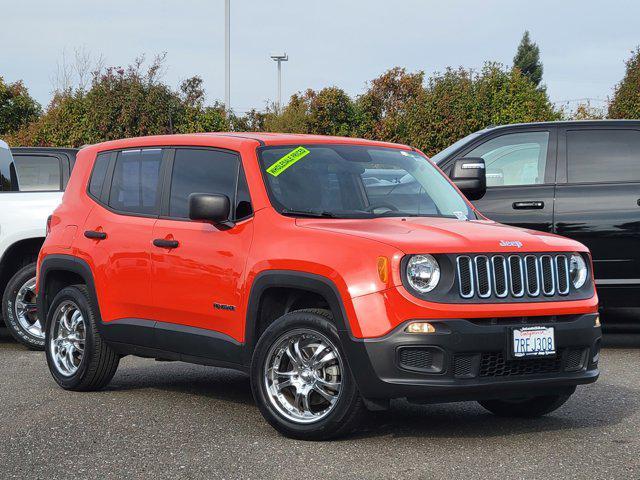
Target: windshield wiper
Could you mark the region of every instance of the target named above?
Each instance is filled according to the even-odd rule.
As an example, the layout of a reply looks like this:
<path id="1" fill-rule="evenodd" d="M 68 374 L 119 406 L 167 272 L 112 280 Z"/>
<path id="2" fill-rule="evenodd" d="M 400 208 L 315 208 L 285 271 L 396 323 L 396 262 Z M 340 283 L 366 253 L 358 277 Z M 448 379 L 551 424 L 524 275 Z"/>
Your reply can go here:
<path id="1" fill-rule="evenodd" d="M 279 212 L 285 215 L 300 216 L 316 218 L 333 218 L 337 217 L 333 213 L 326 211 L 298 210 L 288 209 L 284 209 Z"/>

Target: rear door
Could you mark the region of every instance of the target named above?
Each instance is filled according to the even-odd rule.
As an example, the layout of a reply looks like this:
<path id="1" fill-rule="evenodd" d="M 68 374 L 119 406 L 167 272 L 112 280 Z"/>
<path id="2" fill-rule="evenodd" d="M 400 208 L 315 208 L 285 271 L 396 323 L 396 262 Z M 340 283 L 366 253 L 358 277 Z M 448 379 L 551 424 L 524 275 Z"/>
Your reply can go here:
<path id="1" fill-rule="evenodd" d="M 80 256 L 87 259 L 91 264 L 95 279 L 102 320 L 123 327 L 116 330 L 125 335 L 119 341 L 135 343 L 146 346 L 153 346 L 153 328 L 155 324 L 155 310 L 151 293 L 151 243 L 153 230 L 160 209 L 163 150 L 159 148 L 144 148 L 98 154 L 89 186 L 89 194 L 97 203 L 92 209 L 86 221 L 76 244 Z"/>
<path id="2" fill-rule="evenodd" d="M 457 155 L 454 159 L 473 157 L 480 157 L 485 160 L 487 179 L 487 192 L 482 198 L 474 202 L 479 211 L 489 218 L 498 222 L 516 226 L 549 232 L 553 231 L 553 221 L 556 159 L 556 127 L 537 127 L 525 130 L 499 130 L 478 140 Z"/>
<path id="3" fill-rule="evenodd" d="M 573 238 L 585 244 L 592 252 L 597 286 L 603 291 L 608 288 L 640 288 L 640 128 L 580 126 L 563 128 L 561 135 L 559 173 L 556 206 L 556 233 Z"/>

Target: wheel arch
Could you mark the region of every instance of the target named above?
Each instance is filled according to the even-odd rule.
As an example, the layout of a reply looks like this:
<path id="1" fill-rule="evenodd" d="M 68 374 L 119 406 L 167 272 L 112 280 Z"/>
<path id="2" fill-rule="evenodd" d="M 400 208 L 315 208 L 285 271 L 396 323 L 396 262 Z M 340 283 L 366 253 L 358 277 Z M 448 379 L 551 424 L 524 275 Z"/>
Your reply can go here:
<path id="1" fill-rule="evenodd" d="M 257 275 L 252 284 L 249 296 L 245 326 L 245 363 L 249 364 L 256 344 L 259 337 L 259 329 L 261 317 L 261 311 L 264 305 L 264 301 L 269 291 L 274 289 L 308 293 L 316 299 L 320 298 L 326 302 L 326 306 L 331 312 L 340 336 L 349 334 L 349 330 L 347 316 L 341 296 L 334 282 L 323 276 L 304 272 L 283 270 L 264 271 Z"/>
<path id="2" fill-rule="evenodd" d="M 38 316 L 46 322 L 46 314 L 55 296 L 61 289 L 73 284 L 82 283 L 86 285 L 91 299 L 94 303 L 98 316 L 98 324 L 101 323 L 100 311 L 96 293 L 93 275 L 90 267 L 87 262 L 79 258 L 68 255 L 61 255 L 56 254 L 46 256 L 41 263 L 39 273 L 39 289 L 37 298 Z"/>
<path id="3" fill-rule="evenodd" d="M 33 256 L 37 257 L 37 255 L 44 242 L 45 237 L 30 237 L 19 239 L 7 247 L 0 259 L 0 298 L 8 283 L 14 274 L 20 269 L 21 261 L 26 256 Z"/>

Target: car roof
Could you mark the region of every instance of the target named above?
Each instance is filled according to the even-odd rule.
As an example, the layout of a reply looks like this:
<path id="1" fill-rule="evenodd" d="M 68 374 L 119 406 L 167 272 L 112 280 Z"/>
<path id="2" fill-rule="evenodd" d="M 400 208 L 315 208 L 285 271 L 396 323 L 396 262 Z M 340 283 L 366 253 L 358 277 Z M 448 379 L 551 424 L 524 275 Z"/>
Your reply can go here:
<path id="1" fill-rule="evenodd" d="M 567 120 L 557 121 L 539 122 L 519 123 L 500 125 L 493 125 L 479 131 L 477 133 L 517 127 L 521 128 L 532 127 L 557 126 L 617 126 L 615 125 L 623 126 L 640 125 L 640 120 L 614 119 L 602 119 L 600 120 Z"/>
<path id="2" fill-rule="evenodd" d="M 339 144 L 386 147 L 410 150 L 410 146 L 401 144 L 368 140 L 359 138 L 303 134 L 251 132 L 212 132 L 208 133 L 181 134 L 139 137 L 110 141 L 90 146 L 100 151 L 112 149 L 170 145 L 205 145 L 215 138 L 221 147 L 236 148 L 244 144 L 251 143 L 260 146 L 267 146 L 313 144 Z"/>
<path id="3" fill-rule="evenodd" d="M 11 150 L 15 153 L 42 152 L 40 153 L 64 153 L 74 155 L 78 153 L 78 149 L 73 148 L 61 147 L 12 147 Z"/>

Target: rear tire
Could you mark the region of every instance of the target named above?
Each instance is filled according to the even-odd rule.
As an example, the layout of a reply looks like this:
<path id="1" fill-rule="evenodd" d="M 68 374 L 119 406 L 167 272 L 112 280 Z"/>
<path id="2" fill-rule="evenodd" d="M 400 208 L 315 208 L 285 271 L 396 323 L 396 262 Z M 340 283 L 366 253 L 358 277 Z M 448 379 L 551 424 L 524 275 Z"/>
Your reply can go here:
<path id="1" fill-rule="evenodd" d="M 253 355 L 251 367 L 251 385 L 254 398 L 263 416 L 274 428 L 287 437 L 305 440 L 325 440 L 346 435 L 358 426 L 366 410 L 345 357 L 331 314 L 325 310 L 299 310 L 284 315 L 269 326 L 260 338 Z"/>
<path id="2" fill-rule="evenodd" d="M 496 399 L 479 401 L 478 403 L 487 410 L 496 415 L 501 417 L 534 418 L 543 416 L 556 410 L 566 403 L 572 394 L 559 394 L 553 395 L 533 397 L 521 400 L 500 400 Z"/>
<path id="3" fill-rule="evenodd" d="M 74 285 L 63 289 L 55 296 L 47 315 L 45 345 L 47 362 L 52 376 L 62 388 L 75 391 L 86 391 L 99 390 L 108 384 L 116 372 L 120 357 L 102 338 L 97 328 L 98 311 L 91 299 L 86 285 Z"/>
<path id="4" fill-rule="evenodd" d="M 44 350 L 44 332 L 40 321 L 37 317 L 35 291 L 36 263 L 28 263 L 17 271 L 7 284 L 2 300 L 2 315 L 7 329 L 16 340 L 29 348 L 35 350 Z"/>

